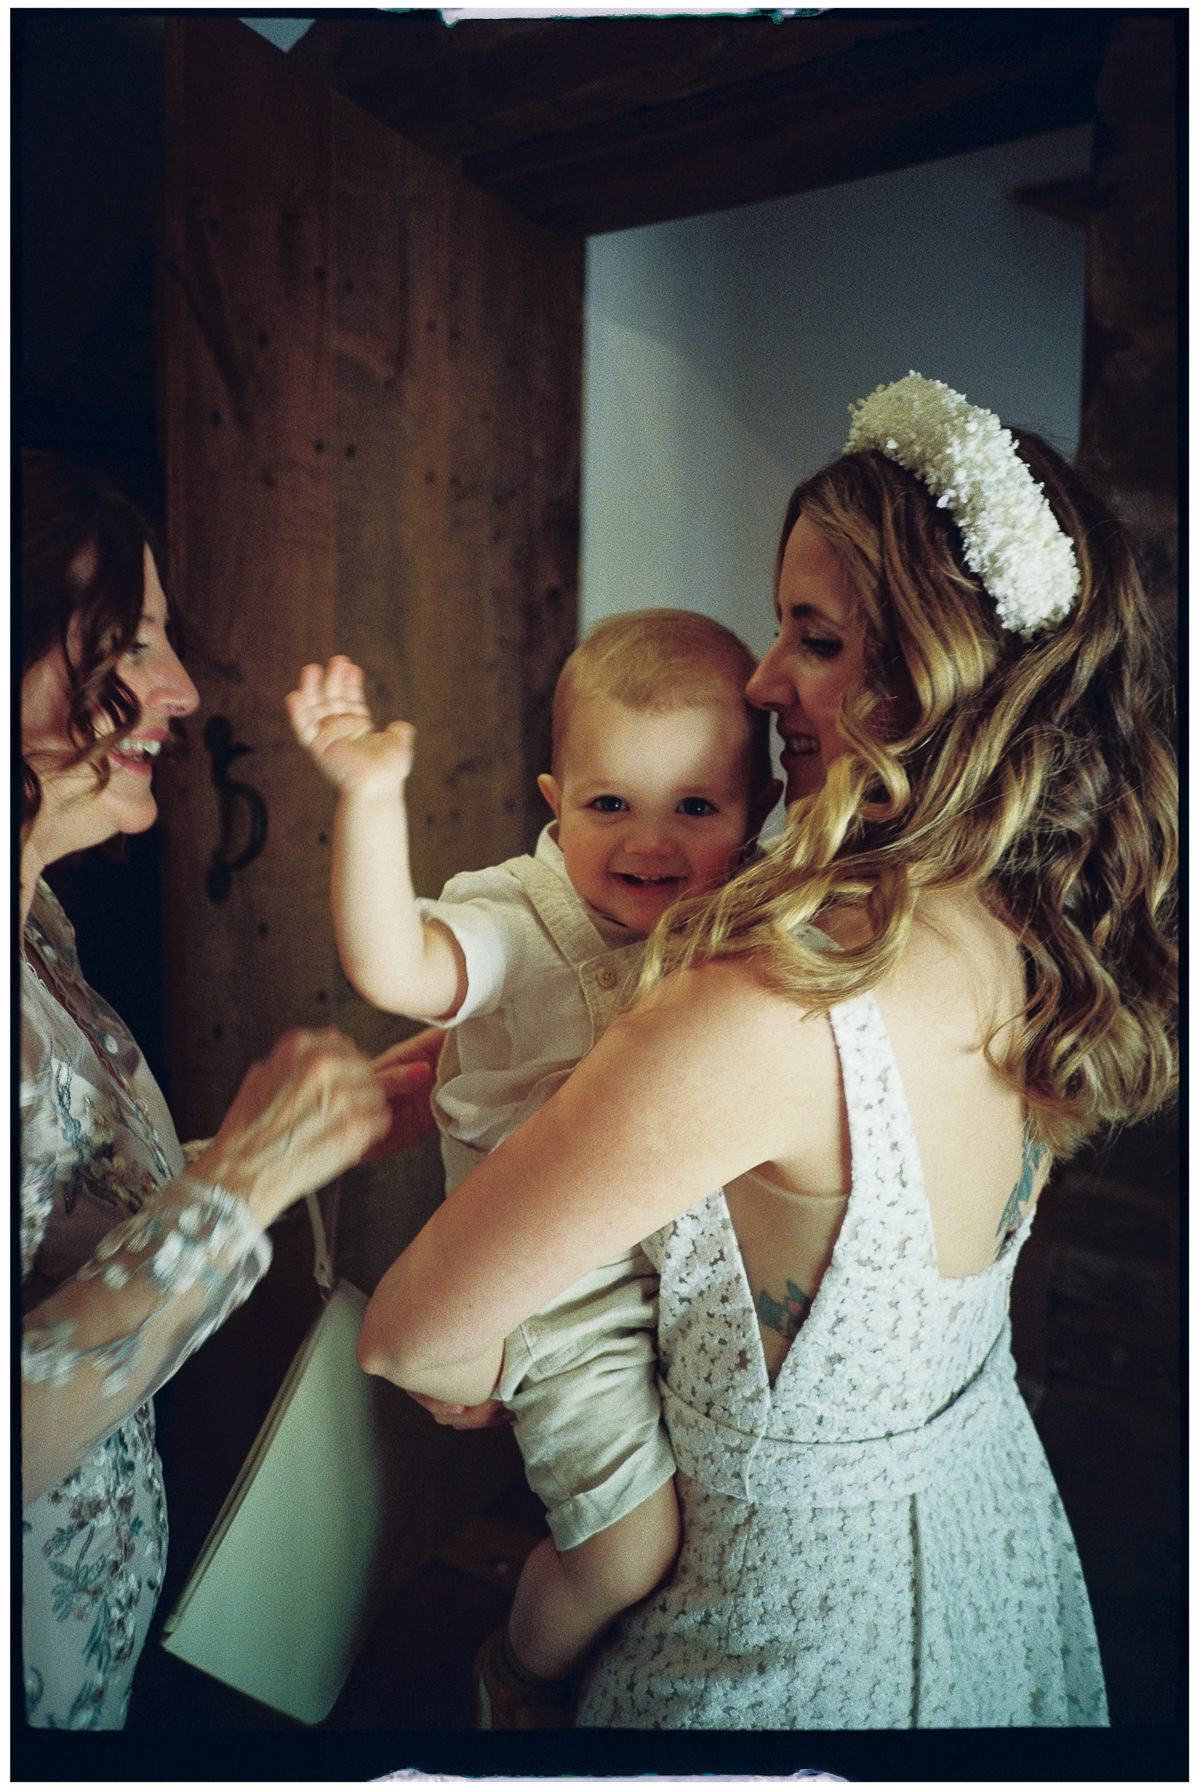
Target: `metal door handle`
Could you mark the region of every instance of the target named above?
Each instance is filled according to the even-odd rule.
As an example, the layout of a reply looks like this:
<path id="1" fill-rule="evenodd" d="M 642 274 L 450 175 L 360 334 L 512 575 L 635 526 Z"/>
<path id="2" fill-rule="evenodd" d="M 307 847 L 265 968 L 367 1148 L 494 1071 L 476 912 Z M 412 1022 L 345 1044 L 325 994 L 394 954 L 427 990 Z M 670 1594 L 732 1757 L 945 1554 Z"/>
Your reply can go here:
<path id="1" fill-rule="evenodd" d="M 268 827 L 266 805 L 260 793 L 247 783 L 231 779 L 228 774 L 232 760 L 253 751 L 248 745 L 234 743 L 232 724 L 225 716 L 215 715 L 205 725 L 204 742 L 211 758 L 212 782 L 219 795 L 220 839 L 212 854 L 205 878 L 206 893 L 213 902 L 225 901 L 230 893 L 233 873 L 244 868 L 258 856 L 266 844 Z M 234 852 L 237 803 L 244 803 L 249 819 L 249 840 L 240 851 Z"/>

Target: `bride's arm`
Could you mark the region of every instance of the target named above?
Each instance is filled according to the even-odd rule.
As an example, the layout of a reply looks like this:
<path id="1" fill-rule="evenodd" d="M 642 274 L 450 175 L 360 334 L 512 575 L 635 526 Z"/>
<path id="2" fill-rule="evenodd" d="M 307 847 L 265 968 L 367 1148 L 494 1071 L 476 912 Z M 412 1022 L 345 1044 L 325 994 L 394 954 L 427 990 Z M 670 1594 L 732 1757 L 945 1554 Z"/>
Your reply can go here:
<path id="1" fill-rule="evenodd" d="M 743 961 L 714 964 L 670 976 L 640 1008 L 618 1020 L 550 1101 L 461 1183 L 381 1281 L 366 1313 L 359 1346 L 361 1365 L 412 1390 L 442 1397 L 471 1396 L 498 1362 L 502 1340 L 516 1325 L 590 1269 L 616 1256 L 749 1167 L 795 1153 L 803 1102 L 805 1056 L 828 1042 L 814 1038 L 814 1021 L 795 1005 L 766 991 L 749 965 Z"/>

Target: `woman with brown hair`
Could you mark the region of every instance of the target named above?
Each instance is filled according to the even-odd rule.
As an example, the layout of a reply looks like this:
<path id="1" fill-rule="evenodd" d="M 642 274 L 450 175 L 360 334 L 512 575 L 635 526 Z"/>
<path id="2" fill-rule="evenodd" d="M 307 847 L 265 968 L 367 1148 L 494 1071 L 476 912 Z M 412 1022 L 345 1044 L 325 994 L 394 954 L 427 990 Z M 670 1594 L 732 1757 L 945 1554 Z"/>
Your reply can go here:
<path id="1" fill-rule="evenodd" d="M 246 1077 L 216 1137 L 185 1158 L 160 1092 L 127 1028 L 82 977 L 70 924 L 41 874 L 49 864 L 120 833 L 137 833 L 154 824 L 153 767 L 177 720 L 197 708 L 198 694 L 169 642 L 167 603 L 148 529 L 136 511 L 89 474 L 53 456 L 29 454 L 23 461 L 20 909 L 20 1227 L 22 1279 L 23 1655 L 27 1720 L 38 1727 L 111 1728 L 123 1725 L 133 1673 L 162 1583 L 167 1527 L 150 1396 L 250 1292 L 271 1261 L 267 1227 L 288 1205 L 355 1162 L 388 1128 L 381 1080 L 350 1041 L 332 1032 L 291 1032 Z"/>
<path id="2" fill-rule="evenodd" d="M 747 692 L 777 716 L 790 803 L 784 832 L 730 885 L 666 914 L 652 939 L 639 1000 L 605 1035 L 559 1093 L 461 1185 L 383 1280 L 367 1313 L 359 1359 L 427 1399 L 439 1396 L 439 1367 L 474 1364 L 480 1401 L 492 1390 L 507 1332 L 575 1276 L 641 1238 L 660 1273 L 659 1366 L 683 1516 L 684 1542 L 670 1582 L 622 1621 L 584 1683 L 580 1726 L 763 1728 L 1007 1727 L 1103 1724 L 1107 1707 L 1088 1599 L 1065 1514 L 1015 1378 L 1007 1315 L 1012 1272 L 1051 1168 L 1092 1132 L 1153 1113 L 1173 1092 L 1171 909 L 1176 848 L 1173 772 L 1153 716 L 1164 686 L 1150 613 L 1120 526 L 1055 453 L 915 373 L 857 405 L 845 455 L 798 488 L 789 504 L 775 571 L 778 636 Z"/>

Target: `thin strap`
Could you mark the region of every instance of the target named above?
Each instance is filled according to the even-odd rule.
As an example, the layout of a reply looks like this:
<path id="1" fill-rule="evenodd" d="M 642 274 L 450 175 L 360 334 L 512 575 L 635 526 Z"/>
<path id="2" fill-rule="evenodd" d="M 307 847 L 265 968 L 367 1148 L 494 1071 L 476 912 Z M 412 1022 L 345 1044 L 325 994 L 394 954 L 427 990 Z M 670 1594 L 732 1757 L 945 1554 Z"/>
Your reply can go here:
<path id="1" fill-rule="evenodd" d="M 894 1214 L 903 1206 L 905 1221 L 925 1227 L 932 1262 L 936 1262 L 931 1219 L 925 1194 L 923 1169 L 912 1118 L 891 1041 L 874 996 L 868 992 L 830 1009 L 830 1020 L 839 1055 L 851 1150 L 851 1192 L 845 1228 L 855 1228 L 864 1220 L 867 1208 L 888 1209 Z"/>
<path id="2" fill-rule="evenodd" d="M 314 1278 L 324 1298 L 332 1293 L 335 1283 L 334 1260 L 338 1202 L 341 1183 L 340 1177 L 332 1185 L 330 1222 L 327 1228 L 318 1193 L 307 1194 L 306 1201 L 314 1240 Z"/>

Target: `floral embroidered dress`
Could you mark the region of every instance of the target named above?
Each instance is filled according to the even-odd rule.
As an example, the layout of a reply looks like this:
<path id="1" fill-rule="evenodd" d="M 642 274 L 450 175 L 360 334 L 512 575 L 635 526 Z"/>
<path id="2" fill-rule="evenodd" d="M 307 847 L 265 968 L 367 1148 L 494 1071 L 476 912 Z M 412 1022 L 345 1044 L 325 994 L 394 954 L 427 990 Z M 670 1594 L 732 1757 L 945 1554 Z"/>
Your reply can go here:
<path id="1" fill-rule="evenodd" d="M 684 1540 L 670 1583 L 625 1618 L 586 1683 L 577 1719 L 580 1726 L 641 1728 L 860 1729 L 1104 1725 L 1108 1716 L 1094 1627 L 1073 1539 L 1039 1439 L 1017 1386 L 1009 1342 L 1008 1303 L 1013 1266 L 1033 1219 L 1029 1211 L 989 1269 L 965 1279 L 939 1277 L 917 1143 L 889 1039 L 873 996 L 860 996 L 832 1010 L 851 1140 L 851 1191 L 829 1265 L 772 1387 L 746 1275 L 723 1191 L 695 1206 L 644 1245 L 661 1274 L 659 1344 L 665 1415 L 677 1462 Z"/>
<path id="2" fill-rule="evenodd" d="M 45 883 L 39 885 L 25 929 L 21 962 L 20 1229 L 24 1331 L 21 1371 L 30 1404 L 39 1393 L 54 1399 L 47 1427 L 77 1464 L 23 1512 L 23 1658 L 28 1722 L 37 1727 L 118 1728 L 124 1723 L 133 1672 L 161 1587 L 168 1529 L 150 1395 L 254 1287 L 270 1261 L 270 1245 L 239 1200 L 190 1176 L 162 1095 L 125 1026 L 82 978 L 70 925 Z"/>

